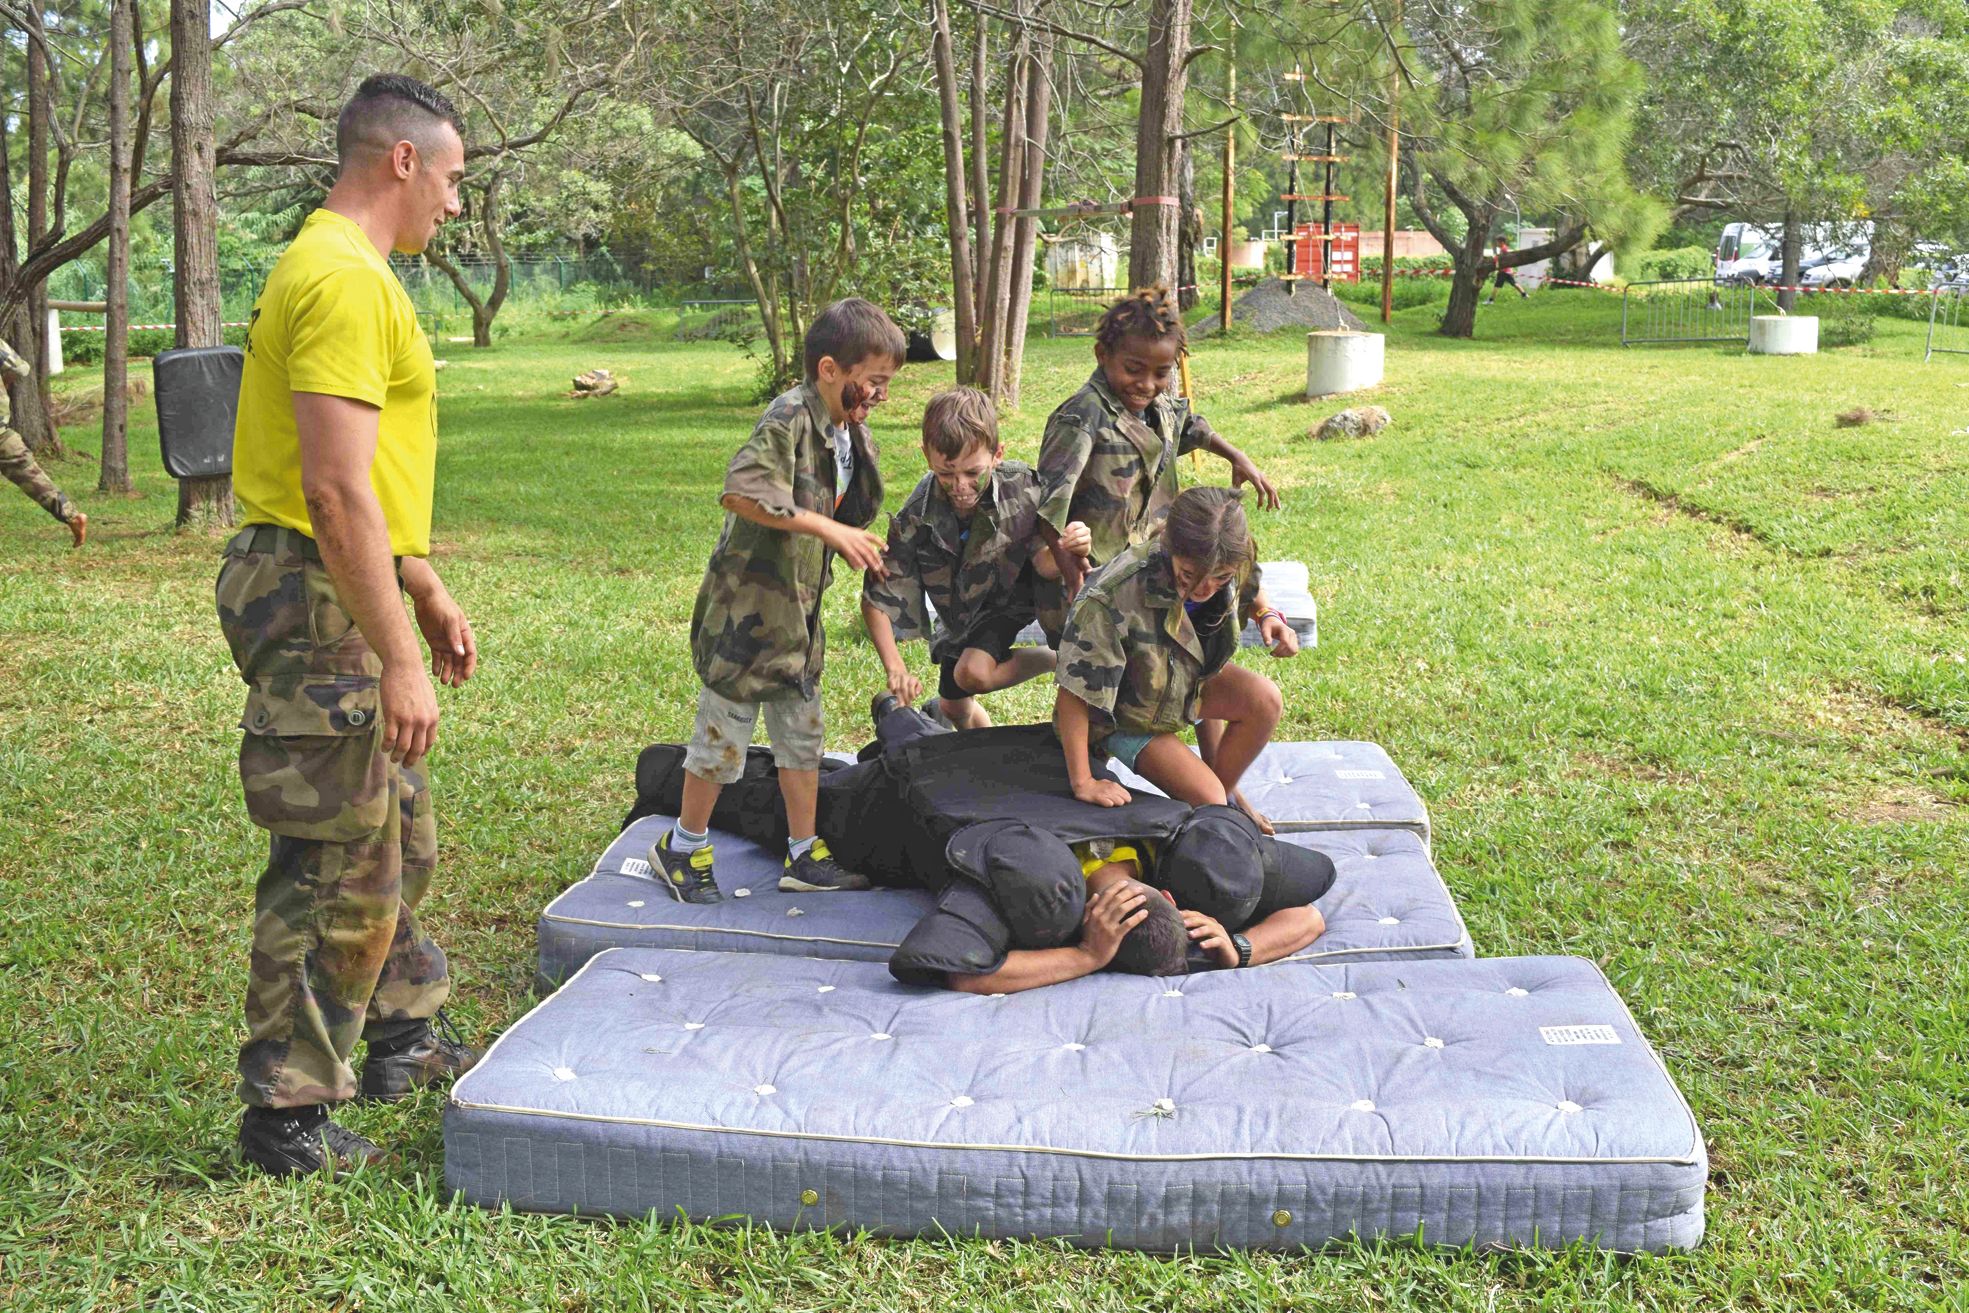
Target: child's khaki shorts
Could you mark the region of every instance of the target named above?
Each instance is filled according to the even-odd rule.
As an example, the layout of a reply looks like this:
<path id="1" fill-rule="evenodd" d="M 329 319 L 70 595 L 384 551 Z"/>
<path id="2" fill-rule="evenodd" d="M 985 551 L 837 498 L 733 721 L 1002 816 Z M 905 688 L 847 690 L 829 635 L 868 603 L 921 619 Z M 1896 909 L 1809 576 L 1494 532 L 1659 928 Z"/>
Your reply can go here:
<path id="1" fill-rule="evenodd" d="M 822 707 L 818 691 L 806 700 L 789 699 L 755 703 L 735 702 L 705 687 L 700 693 L 695 726 L 685 759 L 685 769 L 701 778 L 725 785 L 741 778 L 746 750 L 753 738 L 756 721 L 762 706 L 775 764 L 783 770 L 818 771 L 824 746 Z"/>

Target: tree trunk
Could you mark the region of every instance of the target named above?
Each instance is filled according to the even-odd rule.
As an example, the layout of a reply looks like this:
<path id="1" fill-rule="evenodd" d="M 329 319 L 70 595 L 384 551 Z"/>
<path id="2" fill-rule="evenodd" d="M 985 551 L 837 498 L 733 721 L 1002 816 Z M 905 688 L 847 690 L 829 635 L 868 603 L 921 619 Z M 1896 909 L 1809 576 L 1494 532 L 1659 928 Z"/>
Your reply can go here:
<path id="1" fill-rule="evenodd" d="M 67 454 L 52 418 L 52 402 L 47 373 L 48 355 L 44 341 L 47 309 L 40 283 L 16 299 L 25 306 L 25 330 L 15 346 L 34 367 L 34 375 L 14 387 L 13 426 L 35 453 L 55 457 Z M 41 45 L 30 40 L 27 44 L 28 197 L 24 249 L 30 252 L 48 237 L 50 180 L 48 156 L 52 122 L 55 112 L 53 87 Z"/>
<path id="2" fill-rule="evenodd" d="M 1186 83 L 1186 61 L 1189 52 L 1192 0 L 1153 0 L 1148 20 L 1149 40 L 1144 66 L 1137 127 L 1135 185 L 1136 198 L 1175 198 L 1178 188 L 1176 169 Z M 1175 204 L 1147 203 L 1134 210 L 1132 218 L 1129 278 L 1132 287 L 1177 285 L 1178 208 Z"/>
<path id="3" fill-rule="evenodd" d="M 1200 297 L 1196 267 L 1196 253 L 1203 236 L 1202 214 L 1198 206 L 1195 191 L 1194 156 L 1187 143 L 1178 141 L 1177 145 L 1179 158 L 1178 257 L 1177 285 L 1179 309 L 1186 313 L 1194 309 Z M 1236 131 L 1234 125 L 1226 131 Z"/>
<path id="4" fill-rule="evenodd" d="M 1883 218 L 1876 221 L 1870 240 L 1867 260 L 1856 280 L 1857 286 L 1870 287 L 1883 279 L 1889 288 L 1897 285 L 1908 251 L 1910 232 L 1904 224 L 1894 219 Z"/>
<path id="5" fill-rule="evenodd" d="M 1464 243 L 1453 251 L 1453 269 L 1450 298 L 1444 312 L 1439 333 L 1443 336 L 1467 339 L 1473 337 L 1477 305 L 1485 280 L 1495 269 L 1495 262 L 1484 255 L 1489 225 L 1488 217 L 1481 215 L 1470 223 Z"/>
<path id="6" fill-rule="evenodd" d="M 1035 34 L 1036 53 L 1027 81 L 1020 209 L 1033 210 L 1042 205 L 1049 129 L 1052 61 L 1055 37 L 1043 29 Z M 1013 408 L 1019 405 L 1023 351 L 1028 325 L 1038 224 L 1037 217 L 1028 214 L 1018 219 L 1010 272 L 1010 327 L 1005 336 L 1002 379 L 1005 403 Z"/>
<path id="7" fill-rule="evenodd" d="M 222 302 L 216 242 L 217 217 L 214 151 L 214 106 L 208 7 L 189 0 L 171 0 L 171 134 L 174 183 L 174 219 L 176 344 L 181 347 L 215 347 L 222 344 Z M 235 512 L 230 475 L 178 480 L 177 526 L 232 526 Z"/>
<path id="8" fill-rule="evenodd" d="M 988 21 L 982 13 L 977 13 L 970 93 L 972 239 L 974 308 L 974 323 L 981 325 L 987 313 L 985 301 L 988 295 L 990 227 L 987 124 L 988 116 Z M 974 343 L 974 372 L 977 347 Z"/>
<path id="9" fill-rule="evenodd" d="M 1016 207 L 1020 191 L 1019 174 L 1024 155 L 1022 144 L 1028 56 L 1023 48 L 1016 56 L 1004 90 L 1006 99 L 1002 123 L 995 226 L 989 268 L 988 312 L 982 321 L 976 386 L 997 398 L 1001 385 L 1005 338 L 1010 322 L 1012 237 L 1014 223 L 1005 210 Z"/>
<path id="10" fill-rule="evenodd" d="M 128 276 L 131 176 L 130 91 L 133 0 L 112 0 L 110 35 L 111 72 L 109 89 L 110 217 L 106 265 L 107 273 L 104 363 L 102 453 L 98 491 L 121 493 L 131 491 L 127 442 Z"/>
<path id="11" fill-rule="evenodd" d="M 1787 205 L 1784 216 L 1780 247 L 1781 263 L 1779 282 L 1782 289 L 1777 296 L 1778 309 L 1788 314 L 1795 308 L 1796 293 L 1790 289 L 1797 286 L 1803 239 L 1802 227 L 1793 208 Z"/>
<path id="12" fill-rule="evenodd" d="M 952 267 L 956 352 L 956 377 L 959 384 L 970 384 L 975 378 L 976 323 L 973 261 L 969 237 L 970 212 L 967 204 L 963 133 L 947 0 L 933 0 L 933 52 L 943 133 L 946 192 L 946 218 Z"/>

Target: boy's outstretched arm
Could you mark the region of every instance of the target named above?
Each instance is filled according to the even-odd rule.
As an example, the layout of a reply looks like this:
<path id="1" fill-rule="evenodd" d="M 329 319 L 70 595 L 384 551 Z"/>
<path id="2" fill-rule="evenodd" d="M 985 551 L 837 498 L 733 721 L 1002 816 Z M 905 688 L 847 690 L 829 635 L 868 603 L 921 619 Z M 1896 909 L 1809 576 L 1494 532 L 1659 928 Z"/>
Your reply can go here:
<path id="1" fill-rule="evenodd" d="M 1249 457 L 1212 428 L 1201 416 L 1192 412 L 1180 447 L 1182 451 L 1203 450 L 1224 459 L 1231 465 L 1232 473 L 1231 487 L 1236 488 L 1246 483 L 1251 484 L 1260 506 L 1269 510 L 1279 509 L 1281 501 L 1277 488 Z"/>
<path id="2" fill-rule="evenodd" d="M 854 569 L 875 571 L 879 577 L 887 577 L 882 560 L 884 543 L 881 537 L 864 529 L 858 529 L 812 511 L 796 510 L 790 515 L 774 514 L 752 499 L 728 492 L 720 499 L 724 508 L 743 519 L 768 529 L 817 537 L 836 552 Z"/>
<path id="3" fill-rule="evenodd" d="M 1018 992 L 1079 978 L 1099 970 L 1111 962 L 1123 938 L 1149 915 L 1144 906 L 1148 895 L 1141 885 L 1119 880 L 1091 896 L 1087 902 L 1080 942 L 1072 946 L 1039 950 L 1012 950 L 997 971 L 978 975 L 947 973 L 946 982 L 950 988 L 964 992 L 994 994 Z"/>
<path id="4" fill-rule="evenodd" d="M 909 669 L 901 655 L 894 634 L 893 624 L 888 614 L 865 600 L 860 604 L 864 624 L 885 671 L 888 691 L 904 706 L 912 705 L 923 693 L 922 683 Z"/>

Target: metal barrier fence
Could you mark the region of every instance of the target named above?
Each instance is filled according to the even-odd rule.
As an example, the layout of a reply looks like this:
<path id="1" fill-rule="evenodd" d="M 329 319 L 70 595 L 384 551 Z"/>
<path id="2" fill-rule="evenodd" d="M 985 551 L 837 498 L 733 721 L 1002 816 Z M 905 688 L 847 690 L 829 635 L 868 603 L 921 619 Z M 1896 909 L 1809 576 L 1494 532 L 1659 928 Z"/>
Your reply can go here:
<path id="1" fill-rule="evenodd" d="M 1631 282 L 1622 291 L 1621 345 L 1748 342 L 1750 321 L 1759 289 L 1746 284 L 1722 284 L 1711 278 Z"/>
<path id="2" fill-rule="evenodd" d="M 1093 335 L 1104 312 L 1118 299 L 1128 294 L 1126 288 L 1070 288 L 1048 287 L 1047 292 L 1048 318 L 1048 334 L 1053 337 Z"/>
<path id="3" fill-rule="evenodd" d="M 1964 310 L 1969 304 L 1969 289 L 1940 289 L 1932 295 L 1924 362 L 1930 361 L 1935 353 L 1969 355 L 1969 313 Z"/>

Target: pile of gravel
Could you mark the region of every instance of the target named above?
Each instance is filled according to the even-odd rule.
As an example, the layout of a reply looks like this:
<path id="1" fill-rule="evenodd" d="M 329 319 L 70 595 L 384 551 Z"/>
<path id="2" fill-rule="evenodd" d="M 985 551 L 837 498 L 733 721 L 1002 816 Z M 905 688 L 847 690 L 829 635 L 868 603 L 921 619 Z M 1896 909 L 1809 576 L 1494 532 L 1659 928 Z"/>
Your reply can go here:
<path id="1" fill-rule="evenodd" d="M 1305 331 L 1345 329 L 1363 332 L 1365 324 L 1327 290 L 1312 282 L 1300 282 L 1290 294 L 1287 283 L 1277 278 L 1267 278 L 1233 303 L 1233 323 L 1252 331 L 1269 332 L 1290 329 Z M 1217 329 L 1217 321 L 1214 316 L 1192 331 L 1194 335 L 1205 336 Z"/>

